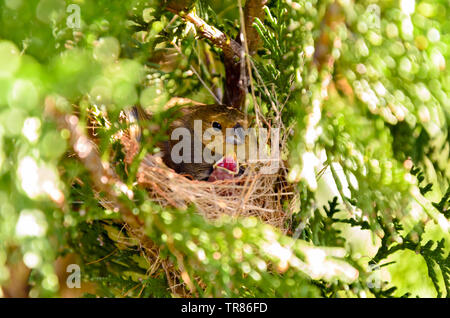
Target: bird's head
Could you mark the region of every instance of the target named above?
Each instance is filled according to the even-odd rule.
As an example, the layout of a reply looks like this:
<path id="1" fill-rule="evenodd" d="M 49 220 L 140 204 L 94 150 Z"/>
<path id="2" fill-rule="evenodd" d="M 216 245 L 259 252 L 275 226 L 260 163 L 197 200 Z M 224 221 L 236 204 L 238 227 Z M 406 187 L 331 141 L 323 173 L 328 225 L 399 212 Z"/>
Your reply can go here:
<path id="1" fill-rule="evenodd" d="M 200 125 L 202 136 L 195 135 L 195 138 L 201 138 L 203 145 L 209 148 L 219 154 L 225 154 L 227 149 L 232 149 L 236 151 L 236 147 L 243 146 L 247 143 L 246 132 L 249 125 L 249 120 L 246 114 L 235 108 L 223 105 L 216 104 L 212 105 L 195 105 L 180 107 L 180 117 L 173 122 L 173 127 L 185 127 L 190 131 L 198 134 Z"/>

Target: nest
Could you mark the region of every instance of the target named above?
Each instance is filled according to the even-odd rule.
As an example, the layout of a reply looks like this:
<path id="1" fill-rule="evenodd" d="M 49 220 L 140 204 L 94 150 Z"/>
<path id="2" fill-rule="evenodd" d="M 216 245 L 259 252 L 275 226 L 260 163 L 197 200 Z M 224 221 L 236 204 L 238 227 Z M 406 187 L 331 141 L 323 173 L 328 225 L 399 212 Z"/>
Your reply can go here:
<path id="1" fill-rule="evenodd" d="M 283 209 L 283 202 L 294 195 L 291 188 L 285 181 L 283 169 L 274 174 L 265 174 L 260 172 L 263 165 L 258 163 L 247 165 L 244 174 L 231 180 L 220 180 L 212 182 L 192 180 L 183 175 L 176 173 L 165 165 L 159 156 L 153 155 L 147 155 L 141 162 L 137 175 L 137 183 L 148 191 L 150 199 L 162 206 L 170 206 L 183 209 L 192 204 L 196 206 L 197 211 L 207 219 L 213 220 L 225 215 L 233 217 L 248 217 L 253 216 L 258 218 L 262 221 L 275 227 L 286 233 L 288 221 L 290 214 Z M 138 143 L 125 134 L 120 138 L 126 154 L 124 162 L 130 162 L 139 149 Z"/>
<path id="2" fill-rule="evenodd" d="M 261 174 L 261 168 L 265 166 L 260 163 L 247 165 L 244 173 L 240 176 L 230 180 L 220 180 L 212 182 L 192 180 L 183 175 L 178 174 L 164 164 L 161 158 L 156 155 L 148 155 L 141 161 L 137 175 L 137 184 L 146 189 L 149 195 L 150 199 L 164 207 L 173 207 L 183 209 L 192 204 L 196 205 L 196 210 L 204 217 L 209 220 L 213 220 L 225 215 L 235 218 L 253 216 L 287 234 L 290 217 L 298 199 L 290 185 L 286 181 L 286 168 L 280 168 L 276 174 Z M 151 265 L 148 271 L 149 276 L 155 275 L 160 268 L 164 269 L 172 294 L 178 297 L 194 297 L 192 289 L 188 287 L 182 272 L 170 260 L 160 258 L 159 247 L 153 244 L 147 244 L 144 249 L 147 260 Z M 121 132 L 119 137 L 125 156 L 124 160 L 126 164 L 131 164 L 134 158 L 139 151 L 139 143 L 126 132 Z M 137 239 L 141 235 L 134 235 L 135 230 L 124 224 L 130 234 Z M 194 277 L 199 287 L 204 285 L 199 279 Z M 115 239 L 123 241 L 119 237 Z"/>

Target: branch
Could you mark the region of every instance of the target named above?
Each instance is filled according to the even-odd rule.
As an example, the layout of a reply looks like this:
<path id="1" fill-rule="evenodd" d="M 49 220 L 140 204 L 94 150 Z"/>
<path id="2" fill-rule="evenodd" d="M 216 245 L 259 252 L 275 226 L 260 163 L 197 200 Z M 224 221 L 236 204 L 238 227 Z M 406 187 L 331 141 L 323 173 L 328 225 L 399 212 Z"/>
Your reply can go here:
<path id="1" fill-rule="evenodd" d="M 248 85 L 252 83 L 249 79 L 251 69 L 247 60 L 247 69 L 245 64 L 246 64 L 245 54 L 251 56 L 255 54 L 260 43 L 259 34 L 253 26 L 256 17 L 263 21 L 265 16 L 263 8 L 267 1 L 268 0 L 247 0 L 243 12 L 244 17 L 241 21 L 241 30 L 236 40 L 242 47 L 240 51 L 240 55 L 238 60 L 230 60 L 225 57 L 224 62 L 226 77 L 225 102 L 237 108 L 242 108 L 245 102 L 245 97 Z M 239 9 L 242 10 L 242 8 L 239 3 Z M 241 17 L 242 19 L 242 12 L 240 12 Z M 253 86 L 252 88 L 252 95 L 253 93 Z"/>
<path id="2" fill-rule="evenodd" d="M 241 79 L 241 69 L 240 64 L 243 48 L 237 41 L 232 39 L 221 31 L 214 27 L 209 25 L 192 11 L 188 13 L 175 6 L 166 6 L 167 10 L 180 16 L 184 21 L 192 23 L 195 27 L 198 35 L 210 41 L 215 47 L 222 49 L 224 55 L 225 77 L 225 91 L 223 103 L 240 109 L 245 99 L 246 86 L 239 83 Z"/>
<path id="3" fill-rule="evenodd" d="M 249 83 L 251 84 L 249 77 L 251 70 L 248 62 L 246 67 L 245 53 L 251 56 L 255 54 L 259 46 L 260 42 L 259 34 L 253 26 L 256 17 L 263 21 L 265 16 L 263 8 L 267 1 L 268 0 L 247 0 L 244 9 L 244 17 L 241 21 L 241 29 L 236 40 L 238 44 L 242 46 L 238 60 L 230 60 L 225 57 L 224 61 L 225 69 L 225 103 L 241 109 L 245 102 L 245 97 Z M 242 12 L 240 12 L 241 18 L 242 16 Z M 252 88 L 252 95 L 253 93 L 253 86 Z M 241 6 L 238 7 L 242 10 Z"/>
<path id="4" fill-rule="evenodd" d="M 198 34 L 203 38 L 207 39 L 216 47 L 222 49 L 224 55 L 225 77 L 225 85 L 224 104 L 230 105 L 241 109 L 244 103 L 248 85 L 248 75 L 245 66 L 245 52 L 242 43 L 246 42 L 248 47 L 248 53 L 251 55 L 255 54 L 260 42 L 259 35 L 252 25 L 256 17 L 264 21 L 264 12 L 263 7 L 267 2 L 267 0 L 247 0 L 244 10 L 244 23 L 243 28 L 236 39 L 232 39 L 221 31 L 207 23 L 196 15 L 195 11 L 188 9 L 192 4 L 188 1 L 167 1 L 166 5 L 166 9 L 171 12 L 180 16 L 184 21 L 192 23 L 195 27 Z M 244 41 L 244 34 L 246 37 Z"/>
<path id="5" fill-rule="evenodd" d="M 108 163 L 103 163 L 98 153 L 96 144 L 86 136 L 79 124 L 79 119 L 74 115 L 68 115 L 61 112 L 56 108 L 55 100 L 51 97 L 47 97 L 45 101 L 45 114 L 55 120 L 60 130 L 65 129 L 70 132 L 70 145 L 91 176 L 94 189 L 105 194 L 105 201 L 108 201 L 108 207 L 121 214 L 122 219 L 130 226 L 134 235 L 136 236 L 146 249 L 153 249 L 154 245 L 146 235 L 144 229 L 144 222 L 138 218 L 138 216 L 132 213 L 131 209 L 119 199 L 119 195 L 126 195 L 129 199 L 133 199 L 133 192 L 121 181 L 116 177 L 114 172 Z"/>

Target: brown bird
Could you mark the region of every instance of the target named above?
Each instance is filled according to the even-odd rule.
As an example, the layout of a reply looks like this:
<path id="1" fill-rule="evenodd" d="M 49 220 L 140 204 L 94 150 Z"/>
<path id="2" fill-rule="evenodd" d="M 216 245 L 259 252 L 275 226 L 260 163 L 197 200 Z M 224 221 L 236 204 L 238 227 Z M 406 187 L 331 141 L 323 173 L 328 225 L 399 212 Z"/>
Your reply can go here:
<path id="1" fill-rule="evenodd" d="M 213 170 L 214 164 L 229 152 L 236 153 L 237 147 L 241 146 L 245 147 L 247 143 L 245 132 L 248 127 L 247 115 L 233 107 L 218 104 L 206 105 L 197 103 L 188 105 L 177 105 L 170 108 L 177 114 L 176 118 L 170 124 L 167 132 L 168 140 L 157 145 L 161 150 L 162 158 L 165 164 L 176 172 L 190 176 L 194 179 L 199 180 L 207 180 Z M 134 114 L 139 113 L 138 118 L 143 118 L 142 109 L 136 108 Z"/>

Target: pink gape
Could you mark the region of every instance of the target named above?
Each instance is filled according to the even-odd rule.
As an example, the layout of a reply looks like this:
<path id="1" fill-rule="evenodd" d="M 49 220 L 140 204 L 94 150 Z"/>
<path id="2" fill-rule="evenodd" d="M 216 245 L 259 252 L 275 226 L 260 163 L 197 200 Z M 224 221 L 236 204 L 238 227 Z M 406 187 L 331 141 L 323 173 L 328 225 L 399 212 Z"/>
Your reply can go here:
<path id="1" fill-rule="evenodd" d="M 225 156 L 216 163 L 213 168 L 213 172 L 210 175 L 208 181 L 212 182 L 219 180 L 226 180 L 233 179 L 239 172 L 239 164 L 235 154 Z"/>

